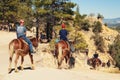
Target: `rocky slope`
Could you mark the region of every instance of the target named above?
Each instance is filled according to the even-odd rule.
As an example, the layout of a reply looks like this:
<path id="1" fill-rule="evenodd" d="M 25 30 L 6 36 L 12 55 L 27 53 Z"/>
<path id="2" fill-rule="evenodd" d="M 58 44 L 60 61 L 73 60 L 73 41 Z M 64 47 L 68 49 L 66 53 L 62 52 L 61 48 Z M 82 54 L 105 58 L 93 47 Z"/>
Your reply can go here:
<path id="1" fill-rule="evenodd" d="M 104 43 L 105 47 L 104 50 L 105 48 L 105 53 L 102 53 L 98 51 L 96 52 L 100 54 L 99 55 L 100 59 L 104 62 L 108 61 L 108 59 L 111 59 L 112 60 L 111 56 L 110 56 L 108 52 L 107 54 L 109 47 L 108 49 L 108 45 L 109 45 L 113 43 L 115 38 L 119 33 L 115 30 L 108 28 L 110 27 L 105 26 L 102 20 L 98 20 L 94 17 L 91 18 L 91 17 L 86 18 L 89 20 L 92 25 L 95 21 L 100 21 L 102 25 L 102 33 L 101 31 L 100 36 L 102 36 L 105 43 L 105 45 Z M 84 38 L 86 41 L 88 45 L 89 51 L 89 57 L 93 57 L 91 56 L 95 53 L 96 49 L 96 46 L 94 44 L 94 40 L 90 38 L 95 35 L 90 28 L 90 31 L 83 31 L 83 29 L 81 33 L 83 34 Z"/>

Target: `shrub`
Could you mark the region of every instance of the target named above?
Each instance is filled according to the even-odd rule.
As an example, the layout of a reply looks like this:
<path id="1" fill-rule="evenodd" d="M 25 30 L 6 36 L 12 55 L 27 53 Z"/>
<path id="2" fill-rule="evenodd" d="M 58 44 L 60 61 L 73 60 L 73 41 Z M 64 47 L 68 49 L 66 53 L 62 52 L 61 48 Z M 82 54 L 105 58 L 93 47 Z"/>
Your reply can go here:
<path id="1" fill-rule="evenodd" d="M 114 43 L 113 44 L 109 46 L 109 50 L 110 54 L 116 62 L 116 66 L 120 68 L 120 35 L 118 35 L 115 39 Z"/>
<path id="2" fill-rule="evenodd" d="M 93 31 L 94 33 L 98 33 L 102 32 L 102 24 L 98 21 L 94 23 L 93 27 Z"/>
<path id="3" fill-rule="evenodd" d="M 82 27 L 80 28 L 86 31 L 89 31 L 90 25 L 88 20 L 84 20 L 86 21 L 82 22 Z"/>
<path id="4" fill-rule="evenodd" d="M 88 46 L 88 45 L 82 36 L 83 35 L 79 32 L 75 34 L 76 36 L 75 42 L 75 46 L 76 50 L 82 50 L 87 48 Z"/>
<path id="5" fill-rule="evenodd" d="M 103 39 L 104 38 L 97 34 L 94 36 L 93 36 L 95 43 L 95 44 L 97 48 L 97 50 L 101 50 L 99 51 L 104 53 L 104 49 L 105 45 L 104 46 L 105 43 Z"/>

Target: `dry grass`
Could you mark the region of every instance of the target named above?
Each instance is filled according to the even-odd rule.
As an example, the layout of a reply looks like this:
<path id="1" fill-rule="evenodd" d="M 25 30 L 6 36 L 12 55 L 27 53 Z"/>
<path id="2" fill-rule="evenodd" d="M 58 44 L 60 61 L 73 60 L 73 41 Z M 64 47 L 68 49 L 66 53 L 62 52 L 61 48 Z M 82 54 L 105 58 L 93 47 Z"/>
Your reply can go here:
<path id="1" fill-rule="evenodd" d="M 110 67 L 112 68 L 101 68 L 100 71 L 111 73 L 120 73 L 120 70 L 118 68 L 114 68 Z"/>

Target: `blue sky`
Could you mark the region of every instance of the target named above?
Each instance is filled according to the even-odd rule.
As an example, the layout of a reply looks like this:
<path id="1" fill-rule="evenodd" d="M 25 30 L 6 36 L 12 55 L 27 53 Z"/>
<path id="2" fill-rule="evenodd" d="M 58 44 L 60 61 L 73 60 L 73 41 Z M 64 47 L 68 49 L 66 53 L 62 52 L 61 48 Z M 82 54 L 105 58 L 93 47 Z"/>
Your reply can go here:
<path id="1" fill-rule="evenodd" d="M 73 2 L 77 3 L 79 5 L 80 9 L 80 14 L 88 14 L 89 16 L 90 13 L 94 13 L 96 15 L 99 13 L 103 15 L 105 19 L 106 18 L 116 18 L 120 17 L 120 0 L 70 0 Z"/>

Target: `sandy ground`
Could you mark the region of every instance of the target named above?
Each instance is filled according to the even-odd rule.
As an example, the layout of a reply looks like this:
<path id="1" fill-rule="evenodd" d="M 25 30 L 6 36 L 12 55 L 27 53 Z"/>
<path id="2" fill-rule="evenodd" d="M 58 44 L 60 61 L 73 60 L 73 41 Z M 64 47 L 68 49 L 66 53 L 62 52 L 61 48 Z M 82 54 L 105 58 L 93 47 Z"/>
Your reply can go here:
<path id="1" fill-rule="evenodd" d="M 19 73 L 15 73 L 13 70 L 11 74 L 8 74 L 7 69 L 8 71 L 8 56 L 9 58 L 8 44 L 12 39 L 16 38 L 16 34 L 12 32 L 8 32 L 0 31 L 0 80 L 120 80 L 120 74 L 110 73 L 108 73 L 100 71 L 90 70 L 82 68 L 78 70 L 67 70 L 63 69 L 61 70 L 54 68 L 45 67 L 41 66 L 36 66 L 36 69 L 34 70 L 27 69 L 23 71 L 19 71 Z M 25 64 L 30 64 L 30 61 L 28 61 L 29 57 L 27 56 L 26 56 L 24 64 L 27 65 Z M 39 58 L 36 54 L 34 57 L 34 58 L 36 62 Z"/>

